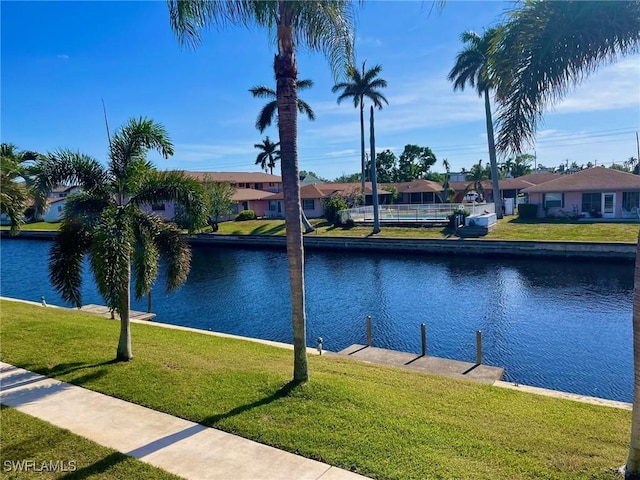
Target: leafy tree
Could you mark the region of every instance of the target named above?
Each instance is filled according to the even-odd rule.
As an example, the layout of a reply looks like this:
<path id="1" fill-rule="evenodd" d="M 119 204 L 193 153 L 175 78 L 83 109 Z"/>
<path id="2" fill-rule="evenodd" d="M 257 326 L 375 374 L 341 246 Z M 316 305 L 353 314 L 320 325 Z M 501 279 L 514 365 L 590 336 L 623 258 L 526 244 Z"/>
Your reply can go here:
<path id="1" fill-rule="evenodd" d="M 256 159 L 255 164 L 258 165 L 267 172 L 273 175 L 273 169 L 276 165 L 276 161 L 280 160 L 281 153 L 278 148 L 280 144 L 279 142 L 275 143 L 271 142 L 268 135 L 261 144 L 254 144 L 254 147 L 261 150 Z"/>
<path id="2" fill-rule="evenodd" d="M 630 172 L 630 168 L 623 163 L 623 164 L 614 163 L 609 167 L 612 169 L 621 171 L 626 172 Z"/>
<path id="3" fill-rule="evenodd" d="M 633 173 L 637 175 L 640 174 L 640 164 L 638 160 L 638 158 L 632 156 L 626 161 L 625 162 L 625 166 L 627 166 Z"/>
<path id="4" fill-rule="evenodd" d="M 349 208 L 347 202 L 341 195 L 337 194 L 332 194 L 329 198 L 325 199 L 323 203 L 324 209 L 324 215 L 327 221 L 332 224 L 335 224 L 338 219 L 337 213 L 342 210 L 345 210 Z"/>
<path id="5" fill-rule="evenodd" d="M 274 34 L 278 51 L 274 59 L 274 69 L 276 80 L 276 95 L 284 197 L 286 235 L 291 291 L 294 355 L 293 382 L 308 381 L 306 349 L 306 323 L 304 285 L 304 253 L 301 224 L 302 212 L 300 199 L 297 148 L 297 67 L 295 57 L 295 45 L 306 46 L 313 51 L 320 51 L 326 55 L 334 72 L 338 72 L 340 67 L 352 64 L 353 52 L 353 40 L 352 3 L 345 0 L 290 2 L 286 1 L 270 2 L 251 0 L 240 2 L 212 2 L 204 0 L 179 1 L 168 0 L 172 27 L 181 43 L 199 44 L 201 29 L 211 25 L 218 26 L 255 24 L 269 30 Z"/>
<path id="6" fill-rule="evenodd" d="M 461 41 L 467 46 L 457 55 L 455 64 L 447 78 L 454 83 L 454 90 L 463 90 L 467 84 L 476 89 L 479 96 L 484 96 L 486 124 L 492 183 L 493 194 L 497 218 L 502 218 L 502 205 L 499 184 L 499 175 L 497 161 L 490 101 L 490 91 L 494 88 L 495 82 L 490 70 L 491 46 L 499 32 L 499 28 L 490 28 L 482 36 L 472 31 L 464 32 L 461 36 Z"/>
<path id="7" fill-rule="evenodd" d="M 180 203 L 185 207 L 194 228 L 203 225 L 206 214 L 204 201 L 199 183 L 177 172 L 159 172 L 145 158 L 149 148 L 155 149 L 166 158 L 173 154 L 173 146 L 164 128 L 151 120 L 141 118 L 131 120 L 118 130 L 111 141 L 107 168 L 89 156 L 68 150 L 62 150 L 46 155 L 35 184 L 39 191 L 48 192 L 59 184 L 73 183 L 81 187 L 81 193 L 68 197 L 65 207 L 61 227 L 51 250 L 49 265 L 51 282 L 63 299 L 79 307 L 82 303 L 80 287 L 83 258 L 88 255 L 98 289 L 109 308 L 118 312 L 121 322 L 121 328 L 116 357 L 120 362 L 132 359 L 131 339 L 129 318 L 131 279 L 133 275 L 135 287 L 135 295 L 138 299 L 149 293 L 158 273 L 158 259 L 163 256 L 167 264 L 167 290 L 173 290 L 185 281 L 190 268 L 190 251 L 178 228 L 160 217 L 142 210 L 141 206 L 169 201 Z"/>
<path id="8" fill-rule="evenodd" d="M 396 172 L 397 166 L 397 158 L 393 152 L 387 149 L 376 154 L 376 167 L 378 183 L 389 183 L 394 182 L 397 174 Z M 370 160 L 368 160 L 366 168 L 368 172 L 370 169 Z"/>
<path id="9" fill-rule="evenodd" d="M 579 1 L 546 2 L 527 0 L 517 4 L 494 46 L 492 61 L 498 80 L 496 95 L 499 104 L 498 115 L 497 149 L 502 152 L 521 152 L 525 143 L 533 141 L 538 124 L 547 109 L 562 98 L 574 86 L 580 83 L 600 66 L 606 65 L 622 56 L 636 53 L 640 45 L 640 1 L 585 2 Z"/>
<path id="10" fill-rule="evenodd" d="M 515 157 L 515 159 L 509 158 L 500 165 L 501 173 L 505 176 L 509 175 L 514 178 L 526 175 L 532 172 L 531 164 L 535 158 L 534 155 L 528 154 L 520 154 Z"/>
<path id="11" fill-rule="evenodd" d="M 254 98 L 265 98 L 271 100 L 263 108 L 259 114 L 255 124 L 256 128 L 262 133 L 272 122 L 277 113 L 277 96 L 276 91 L 269 87 L 264 86 L 254 86 L 249 90 L 252 94 Z M 314 121 L 316 117 L 310 105 L 298 97 L 297 102 L 297 106 L 299 113 L 306 115 L 309 120 Z M 309 79 L 296 81 L 296 86 L 297 90 L 304 90 L 313 87 L 313 81 Z"/>
<path id="12" fill-rule="evenodd" d="M 208 223 L 212 225 L 213 231 L 218 231 L 218 223 L 219 217 L 231 214 L 234 202 L 233 197 L 237 189 L 228 182 L 216 182 L 205 177 L 205 181 L 203 182 L 203 186 L 207 202 L 209 215 Z"/>
<path id="13" fill-rule="evenodd" d="M 437 160 L 435 155 L 429 147 L 420 147 L 416 145 L 409 144 L 404 147 L 403 153 L 399 156 L 397 181 L 402 182 L 409 182 L 422 177 L 428 172 L 430 168 Z"/>
<path id="14" fill-rule="evenodd" d="M 355 108 L 360 108 L 361 148 L 361 188 L 363 193 L 365 190 L 365 181 L 366 177 L 365 154 L 364 113 L 364 101 L 365 97 L 369 98 L 375 107 L 382 109 L 382 102 L 388 104 L 387 100 L 379 90 L 387 87 L 387 81 L 378 77 L 383 68 L 378 64 L 366 71 L 366 60 L 362 65 L 362 72 L 358 71 L 355 67 L 351 66 L 348 72 L 349 81 L 336 83 L 332 89 L 332 93 L 341 92 L 337 100 L 338 104 L 342 102 L 342 100 L 351 98 Z"/>
<path id="15" fill-rule="evenodd" d="M 344 174 L 340 176 L 333 180 L 334 183 L 352 183 L 357 182 L 361 180 L 361 175 L 358 171 L 358 173 L 348 174 Z"/>

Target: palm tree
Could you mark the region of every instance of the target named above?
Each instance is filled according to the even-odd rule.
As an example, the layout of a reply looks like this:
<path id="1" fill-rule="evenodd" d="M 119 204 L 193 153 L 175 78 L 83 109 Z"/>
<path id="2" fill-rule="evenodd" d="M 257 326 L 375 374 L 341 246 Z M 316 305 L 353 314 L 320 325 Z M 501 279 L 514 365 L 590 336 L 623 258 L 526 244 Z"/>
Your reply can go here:
<path id="1" fill-rule="evenodd" d="M 451 187 L 450 182 L 450 164 L 448 160 L 444 159 L 442 163 L 445 169 L 445 178 L 443 184 L 443 203 L 451 203 L 455 195 L 455 190 Z"/>
<path id="2" fill-rule="evenodd" d="M 292 2 L 283 0 L 268 2 L 260 1 L 224 2 L 168 0 L 172 27 L 181 43 L 199 44 L 201 30 L 208 25 L 224 26 L 230 23 L 245 25 L 254 24 L 266 28 L 275 33 L 277 49 L 274 62 L 283 189 L 285 200 L 285 227 L 291 291 L 294 356 L 293 382 L 303 382 L 308 380 L 306 349 L 306 324 L 304 286 L 304 254 L 301 223 L 302 214 L 298 168 L 297 145 L 297 70 L 294 45 L 306 45 L 311 51 L 320 51 L 326 55 L 335 75 L 342 66 L 351 64 L 353 53 L 353 32 L 352 3 L 345 0 Z"/>
<path id="3" fill-rule="evenodd" d="M 449 81 L 453 82 L 454 90 L 463 90 L 467 84 L 476 89 L 479 96 L 484 96 L 486 123 L 487 134 L 492 181 L 493 198 L 496 214 L 498 219 L 502 218 L 502 205 L 499 184 L 499 177 L 493 128 L 490 100 L 490 90 L 493 89 L 495 83 L 490 72 L 490 60 L 492 43 L 500 29 L 492 28 L 485 31 L 482 36 L 472 31 L 464 32 L 461 36 L 461 41 L 467 46 L 457 55 L 455 64 L 448 76 Z"/>
<path id="4" fill-rule="evenodd" d="M 495 99 L 499 102 L 498 117 L 497 149 L 501 152 L 521 153 L 525 144 L 533 140 L 536 130 L 545 110 L 564 97 L 567 92 L 586 78 L 600 66 L 606 65 L 622 56 L 636 53 L 640 46 L 640 1 L 585 2 L 579 1 L 545 2 L 527 0 L 510 13 L 510 18 L 504 25 L 495 45 L 492 57 L 498 81 Z"/>
<path id="5" fill-rule="evenodd" d="M 277 113 L 277 98 L 276 91 L 269 87 L 265 86 L 255 86 L 249 90 L 255 98 L 266 98 L 271 100 L 263 108 L 259 114 L 255 124 L 256 128 L 262 133 L 272 122 Z M 298 97 L 297 104 L 299 113 L 304 114 L 312 121 L 315 121 L 315 114 L 308 103 Z M 313 87 L 313 81 L 309 79 L 295 81 L 297 90 L 304 90 Z"/>
<path id="6" fill-rule="evenodd" d="M 123 362 L 132 359 L 130 324 L 129 319 L 131 279 L 133 274 L 136 299 L 149 293 L 158 273 L 158 259 L 163 256 L 167 264 L 167 290 L 171 290 L 184 283 L 190 267 L 190 251 L 177 226 L 143 210 L 142 206 L 173 200 L 183 206 L 192 227 L 206 225 L 206 209 L 200 186 L 197 181 L 185 177 L 182 173 L 157 171 L 145 158 L 149 148 L 155 149 L 166 158 L 174 152 L 164 127 L 150 120 L 142 118 L 131 120 L 116 133 L 111 141 L 107 168 L 91 157 L 77 152 L 62 150 L 48 154 L 42 163 L 42 169 L 35 182 L 40 192 L 47 192 L 57 185 L 72 182 L 81 187 L 81 193 L 69 197 L 65 206 L 61 227 L 51 251 L 49 265 L 51 282 L 64 300 L 80 307 L 82 302 L 80 289 L 83 256 L 88 255 L 97 286 L 108 307 L 119 314 L 121 326 L 116 359 Z"/>
<path id="7" fill-rule="evenodd" d="M 500 151 L 520 153 L 525 142 L 533 140 L 537 126 L 545 110 L 564 96 L 570 88 L 578 84 L 599 67 L 626 55 L 637 52 L 640 47 L 640 1 L 585 2 L 575 1 L 553 2 L 536 2 L 528 0 L 512 13 L 495 47 L 495 68 L 501 79 L 497 87 L 496 97 L 500 104 L 498 115 L 499 129 L 497 147 Z M 633 306 L 634 394 L 630 447 L 625 469 L 625 479 L 640 479 L 640 261 L 637 260 L 634 281 L 635 288 Z M 640 259 L 640 234 L 635 258 Z"/>
<path id="8" fill-rule="evenodd" d="M 473 191 L 475 192 L 484 199 L 484 187 L 482 182 L 488 179 L 486 168 L 485 170 L 482 166 L 482 160 L 480 159 L 477 164 L 474 165 L 466 175 L 466 180 L 470 182 L 465 188 L 463 193 L 463 197 L 467 195 L 469 192 Z"/>
<path id="9" fill-rule="evenodd" d="M 32 196 L 31 189 L 33 176 L 37 170 L 36 162 L 40 157 L 39 153 L 28 151 L 18 151 L 15 145 L 3 142 L 0 146 L 0 213 L 5 214 L 11 222 L 10 234 L 15 235 L 19 232 L 24 220 L 23 218 L 27 199 Z M 41 212 L 44 207 L 44 199 L 40 196 L 35 196 L 36 211 Z"/>
<path id="10" fill-rule="evenodd" d="M 268 168 L 272 175 L 273 173 L 273 169 L 276 165 L 276 161 L 280 160 L 280 151 L 278 148 L 280 144 L 271 142 L 268 135 L 261 144 L 254 144 L 254 147 L 261 150 L 256 159 L 255 164 L 261 166 L 266 172 Z"/>
<path id="11" fill-rule="evenodd" d="M 341 93 L 336 101 L 341 104 L 342 100 L 349 98 L 353 99 L 354 107 L 360 109 L 361 143 L 361 189 L 363 197 L 365 193 L 366 168 L 365 163 L 365 146 L 364 123 L 364 98 L 368 97 L 379 110 L 383 107 L 382 102 L 388 103 L 387 99 L 376 89 L 387 88 L 386 80 L 377 77 L 383 69 L 379 64 L 365 71 L 366 60 L 362 65 L 362 73 L 352 66 L 348 72 L 349 81 L 337 83 L 332 89 L 333 94 L 341 90 Z"/>

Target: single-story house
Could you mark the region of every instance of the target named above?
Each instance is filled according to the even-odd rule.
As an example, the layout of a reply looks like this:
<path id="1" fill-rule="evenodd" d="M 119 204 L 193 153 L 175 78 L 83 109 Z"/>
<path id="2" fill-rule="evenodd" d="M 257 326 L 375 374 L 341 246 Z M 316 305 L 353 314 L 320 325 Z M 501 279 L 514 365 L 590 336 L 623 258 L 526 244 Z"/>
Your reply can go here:
<path id="1" fill-rule="evenodd" d="M 268 199 L 273 196 L 273 193 L 260 190 L 245 188 L 237 188 L 232 197 L 232 199 L 235 203 L 232 207 L 232 214 L 221 218 L 221 220 L 228 220 L 233 218 L 242 211 L 247 210 L 253 210 L 258 217 L 268 215 L 270 201 Z"/>
<path id="2" fill-rule="evenodd" d="M 442 184 L 424 179 L 418 179 L 410 182 L 388 183 L 380 185 L 386 190 L 395 189 L 398 193 L 398 197 L 395 203 L 404 204 L 423 204 L 442 203 L 442 196 L 444 188 Z"/>
<path id="3" fill-rule="evenodd" d="M 640 176 L 630 173 L 603 167 L 594 167 L 571 174 L 563 175 L 544 183 L 526 188 L 522 191 L 528 195 L 529 203 L 539 205 L 537 216 L 542 217 L 550 214 L 554 215 L 596 217 L 619 219 L 631 218 L 636 219 L 640 218 Z"/>
<path id="4" fill-rule="evenodd" d="M 544 172 L 537 173 L 533 173 L 513 178 L 508 178 L 500 179 L 499 182 L 500 189 L 502 193 L 502 198 L 516 198 L 521 191 L 529 187 L 550 181 L 561 176 L 559 174 Z"/>
<path id="5" fill-rule="evenodd" d="M 324 196 L 323 198 L 335 195 L 348 196 L 360 192 L 361 188 L 361 183 L 320 183 L 314 185 L 322 192 Z M 392 193 L 384 189 L 382 185 L 378 184 L 377 192 L 379 204 L 384 204 L 391 203 L 391 197 Z M 365 205 L 373 205 L 372 186 L 372 182 L 365 182 Z"/>

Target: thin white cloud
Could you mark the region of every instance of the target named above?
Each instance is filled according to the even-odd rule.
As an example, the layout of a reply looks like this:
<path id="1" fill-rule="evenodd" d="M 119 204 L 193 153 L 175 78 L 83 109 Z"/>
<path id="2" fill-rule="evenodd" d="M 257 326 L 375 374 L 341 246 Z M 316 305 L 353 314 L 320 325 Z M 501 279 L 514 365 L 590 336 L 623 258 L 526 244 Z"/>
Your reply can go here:
<path id="1" fill-rule="evenodd" d="M 356 43 L 360 45 L 381 46 L 383 45 L 383 43 L 380 39 L 373 37 L 357 37 L 356 39 Z"/>
<path id="2" fill-rule="evenodd" d="M 627 108 L 636 108 L 640 110 L 640 56 L 634 56 L 601 69 L 589 77 L 587 82 L 579 86 L 554 108 L 554 113 L 579 113 Z"/>
<path id="3" fill-rule="evenodd" d="M 224 145 L 204 144 L 179 144 L 175 145 L 175 153 L 174 157 L 185 161 L 194 162 L 203 162 L 211 160 L 219 159 L 237 155 L 245 155 L 249 156 L 254 153 L 253 143 L 247 142 L 243 144 Z"/>
<path id="4" fill-rule="evenodd" d="M 56 55 L 57 60 L 58 59 L 65 60 L 69 60 L 69 55 L 65 54 L 60 54 Z"/>
<path id="5" fill-rule="evenodd" d="M 323 154 L 326 156 L 329 157 L 340 157 L 348 155 L 352 155 L 356 153 L 356 149 L 344 149 L 346 150 L 334 151 Z"/>

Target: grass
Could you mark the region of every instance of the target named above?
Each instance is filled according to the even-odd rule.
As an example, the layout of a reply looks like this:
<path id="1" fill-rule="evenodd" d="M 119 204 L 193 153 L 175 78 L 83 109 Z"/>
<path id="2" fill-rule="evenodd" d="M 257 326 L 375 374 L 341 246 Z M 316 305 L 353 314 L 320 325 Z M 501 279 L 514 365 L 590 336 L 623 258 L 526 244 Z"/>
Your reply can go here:
<path id="1" fill-rule="evenodd" d="M 260 344 L 138 324 L 131 325 L 135 359 L 127 363 L 109 363 L 115 353 L 119 323 L 75 311 L 47 308 L 0 300 L 1 316 L 2 360 L 12 364 L 283 449 L 378 479 L 568 479 L 610 480 L 616 478 L 615 468 L 625 463 L 629 439 L 631 412 L 535 395 L 490 386 L 368 364 L 334 356 L 309 357 L 310 383 L 291 386 L 292 352 Z"/>
<path id="2" fill-rule="evenodd" d="M 4 479 L 46 479 L 50 478 L 87 479 L 118 479 L 145 480 L 150 478 L 167 480 L 180 478 L 129 456 L 99 445 L 89 440 L 8 407 L 3 406 L 1 412 L 2 424 L 0 462 Z M 32 466 L 28 469 L 17 470 L 19 462 L 34 462 L 38 471 Z M 51 464 L 50 471 L 45 470 Z M 12 466 L 12 471 L 6 471 Z"/>
<path id="3" fill-rule="evenodd" d="M 522 220 L 510 216 L 499 221 L 493 230 L 484 238 L 496 240 L 512 240 L 535 241 L 549 240 L 554 241 L 619 242 L 636 243 L 640 226 L 636 223 L 581 223 L 564 220 Z M 261 219 L 239 222 L 232 221 L 220 223 L 218 234 L 235 235 L 285 235 L 285 227 L 284 220 L 271 220 Z M 448 228 L 438 227 L 407 227 L 383 226 L 377 237 L 390 238 L 414 238 L 439 239 L 456 238 Z M 357 226 L 350 229 L 336 227 L 322 219 L 315 219 L 310 221 L 317 230 L 307 235 L 328 236 L 366 237 L 371 235 L 371 227 Z M 39 222 L 24 225 L 23 230 L 59 230 L 60 223 Z M 8 230 L 8 226 L 2 226 L 1 230 Z"/>
<path id="4" fill-rule="evenodd" d="M 580 223 L 561 220 L 549 221 L 527 221 L 511 217 L 507 217 L 499 221 L 494 229 L 484 238 L 498 240 L 546 240 L 569 241 L 610 242 L 624 242 L 635 243 L 638 236 L 639 225 L 635 223 Z M 285 235 L 284 220 L 254 220 L 242 222 L 225 222 L 220 224 L 219 233 L 233 235 Z M 381 232 L 375 236 L 386 238 L 427 238 L 438 239 L 455 238 L 449 229 L 441 227 L 407 227 L 383 226 Z M 312 224 L 316 227 L 316 231 L 307 235 L 332 236 L 367 237 L 371 235 L 371 227 L 358 226 L 348 229 L 334 226 L 323 220 L 312 220 Z"/>

